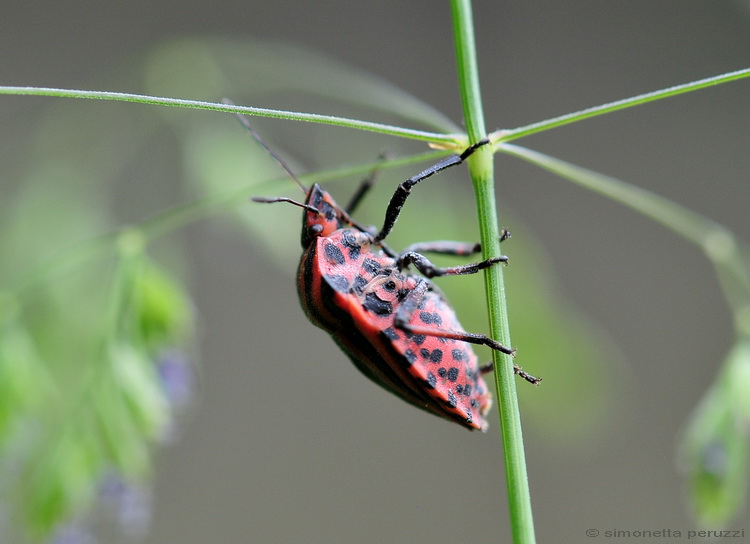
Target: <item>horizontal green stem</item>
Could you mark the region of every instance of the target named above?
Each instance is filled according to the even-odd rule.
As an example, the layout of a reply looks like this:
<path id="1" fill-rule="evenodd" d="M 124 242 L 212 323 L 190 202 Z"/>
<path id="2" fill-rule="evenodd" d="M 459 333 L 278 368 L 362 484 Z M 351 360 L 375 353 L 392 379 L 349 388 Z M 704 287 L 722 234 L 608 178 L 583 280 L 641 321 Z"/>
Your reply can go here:
<path id="1" fill-rule="evenodd" d="M 677 95 L 744 78 L 750 77 L 750 67 L 732 72 L 695 81 L 647 93 L 574 112 L 517 128 L 497 131 L 490 135 L 491 140 L 497 144 L 522 138 L 540 132 L 586 119 Z"/>
<path id="2" fill-rule="evenodd" d="M 104 100 L 136 103 L 233 113 L 324 124 L 335 126 L 352 128 L 416 140 L 445 144 L 449 147 L 454 147 L 457 140 L 463 140 L 462 135 L 437 133 L 404 128 L 390 125 L 334 116 L 236 105 L 193 100 L 125 93 L 34 87 L 0 86 L 0 94 L 17 95 L 49 96 L 71 98 Z"/>

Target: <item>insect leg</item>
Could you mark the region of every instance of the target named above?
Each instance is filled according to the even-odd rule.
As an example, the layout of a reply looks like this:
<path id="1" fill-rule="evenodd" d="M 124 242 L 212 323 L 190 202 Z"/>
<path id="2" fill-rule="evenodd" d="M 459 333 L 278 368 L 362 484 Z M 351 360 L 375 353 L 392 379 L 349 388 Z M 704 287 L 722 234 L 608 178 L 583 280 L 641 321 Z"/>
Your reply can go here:
<path id="1" fill-rule="evenodd" d="M 371 172 L 361 183 L 357 190 L 352 196 L 349 202 L 344 208 L 349 215 L 352 215 L 365 196 L 373 186 L 379 172 L 381 166 L 376 166 Z M 387 159 L 387 154 L 384 152 L 377 158 L 381 161 Z"/>
<path id="2" fill-rule="evenodd" d="M 485 335 L 426 326 L 414 325 L 410 324 L 410 320 L 418 308 L 419 303 L 430 286 L 428 281 L 420 279 L 414 289 L 408 294 L 399 307 L 394 317 L 394 326 L 399 329 L 416 334 L 441 338 L 453 339 L 479 345 L 484 345 L 514 357 L 515 350 L 504 346 Z"/>
<path id="3" fill-rule="evenodd" d="M 501 262 L 508 262 L 508 256 L 494 257 L 483 261 L 454 267 L 447 267 L 443 268 L 434 266 L 428 259 L 421 254 L 413 251 L 407 251 L 399 256 L 397 261 L 400 271 L 412 264 L 423 275 L 428 278 L 443 276 L 473 274 Z"/>
<path id="4" fill-rule="evenodd" d="M 531 375 L 522 370 L 520 366 L 514 363 L 514 373 L 532 384 L 537 385 L 542 381 L 542 378 L 538 378 Z M 489 373 L 494 371 L 494 366 L 493 361 L 484 365 L 481 365 L 479 369 L 482 375 Z"/>
<path id="5" fill-rule="evenodd" d="M 420 182 L 445 169 L 460 164 L 473 153 L 478 148 L 489 143 L 489 139 L 486 138 L 467 148 L 461 155 L 454 154 L 433 165 L 427 169 L 408 179 L 399 185 L 391 199 L 386 211 L 384 224 L 382 228 L 373 241 L 379 242 L 386 238 L 392 229 L 413 186 Z"/>
<path id="6" fill-rule="evenodd" d="M 413 244 L 407 247 L 403 252 L 428 253 L 461 256 L 467 256 L 481 252 L 481 243 L 470 243 L 451 241 L 444 241 L 421 242 Z M 498 241 L 502 242 L 511 237 L 510 232 L 503 227 Z"/>

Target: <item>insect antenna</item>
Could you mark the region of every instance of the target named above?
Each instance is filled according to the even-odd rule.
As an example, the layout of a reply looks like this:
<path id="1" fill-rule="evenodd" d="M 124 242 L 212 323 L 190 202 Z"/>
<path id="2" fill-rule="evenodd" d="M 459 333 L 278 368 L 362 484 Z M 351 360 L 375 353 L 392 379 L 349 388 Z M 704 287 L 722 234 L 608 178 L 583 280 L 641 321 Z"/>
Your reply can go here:
<path id="1" fill-rule="evenodd" d="M 301 188 L 304 193 L 308 193 L 308 188 L 300 181 L 285 161 L 276 153 L 272 150 L 260 135 L 255 130 L 245 115 L 236 112 L 235 115 L 243 126 L 247 129 L 256 141 L 277 163 L 296 184 Z M 302 207 L 309 207 L 292 201 L 279 199 L 274 201 L 281 201 L 296 204 Z M 221 101 L 228 105 L 235 105 L 233 102 L 226 98 Z"/>
<path id="2" fill-rule="evenodd" d="M 282 202 L 289 203 L 294 205 L 305 209 L 318 215 L 322 215 L 320 211 L 316 208 L 310 205 L 302 203 L 286 197 L 253 197 L 250 199 L 254 202 L 263 203 L 275 203 Z"/>

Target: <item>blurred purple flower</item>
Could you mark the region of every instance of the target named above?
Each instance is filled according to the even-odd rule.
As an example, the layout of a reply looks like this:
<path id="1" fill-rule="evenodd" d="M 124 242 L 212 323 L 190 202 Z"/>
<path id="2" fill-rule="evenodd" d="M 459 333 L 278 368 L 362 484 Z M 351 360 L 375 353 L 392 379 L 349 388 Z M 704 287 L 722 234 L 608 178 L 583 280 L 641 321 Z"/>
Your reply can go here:
<path id="1" fill-rule="evenodd" d="M 51 544 L 94 544 L 97 542 L 90 529 L 77 522 L 72 522 L 58 529 L 51 540 Z"/>
<path id="2" fill-rule="evenodd" d="M 115 472 L 111 472 L 102 479 L 100 491 L 101 503 L 104 509 L 111 513 L 123 533 L 131 537 L 143 537 L 147 532 L 151 523 L 153 504 L 151 492 L 147 485 L 125 481 L 122 476 Z"/>
<path id="3" fill-rule="evenodd" d="M 194 390 L 194 373 L 191 365 L 184 353 L 176 349 L 171 349 L 163 352 L 159 357 L 157 361 L 157 369 L 163 388 L 172 407 L 177 409 L 182 408 L 190 401 Z"/>

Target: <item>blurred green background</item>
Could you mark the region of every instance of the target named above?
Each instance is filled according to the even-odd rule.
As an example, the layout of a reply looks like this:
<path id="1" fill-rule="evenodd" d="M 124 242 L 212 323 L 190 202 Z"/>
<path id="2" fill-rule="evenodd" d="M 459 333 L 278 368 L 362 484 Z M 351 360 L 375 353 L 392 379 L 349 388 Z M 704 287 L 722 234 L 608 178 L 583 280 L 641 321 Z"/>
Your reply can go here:
<path id="1" fill-rule="evenodd" d="M 177 439 L 158 451 L 150 515 L 134 506 L 132 528 L 151 516 L 144 543 L 274 542 L 495 542 L 509 539 L 496 417 L 488 435 L 475 434 L 410 408 L 366 381 L 323 333 L 307 323 L 296 301 L 292 274 L 298 254 L 299 210 L 268 206 L 257 210 L 240 198 L 240 211 L 255 221 L 251 235 L 215 222 L 197 222 L 181 234 L 185 258 L 166 247 L 156 255 L 186 281 L 198 316 L 199 389 L 188 413 L 178 421 Z M 595 323 L 605 360 L 592 362 L 590 352 L 570 354 L 548 322 L 520 323 L 512 331 L 522 367 L 546 377 L 540 389 L 520 386 L 534 512 L 539 542 L 586 542 L 585 530 L 692 529 L 674 453 L 682 425 L 713 379 L 732 342 L 731 320 L 710 267 L 697 250 L 647 219 L 501 154 L 496 159 L 501 222 L 514 233 L 503 249 L 512 257 L 508 273 L 511 318 L 554 298 L 569 329 L 587 339 L 578 322 L 581 313 Z M 324 84 L 316 70 L 288 72 L 288 65 L 268 63 L 259 74 L 257 95 L 248 90 L 266 51 L 257 42 L 291 43 L 387 80 L 460 123 L 448 5 L 435 2 L 184 2 L 135 0 L 118 6 L 72 2 L 35 5 L 13 0 L 4 4 L 0 21 L 0 77 L 3 84 L 140 92 L 213 100 L 244 77 L 240 103 L 399 122 L 387 114 L 271 86 L 270 81 L 288 79 L 303 89 Z M 750 65 L 750 8 L 746 2 L 499 2 L 476 2 L 477 43 L 488 128 L 510 128 L 564 113 Z M 273 164 L 231 162 L 228 157 L 260 155 L 233 118 L 212 113 L 88 101 L 2 96 L 0 102 L 0 197 L 7 215 L 34 150 L 46 146 L 62 157 L 84 157 L 83 170 L 49 166 L 50 176 L 61 176 L 48 200 L 73 213 L 83 204 L 116 224 L 134 221 L 204 193 L 202 173 L 215 172 L 230 187 L 277 175 Z M 568 126 L 519 143 L 635 183 L 722 222 L 743 237 L 749 229 L 748 85 L 741 81 Z M 385 148 L 399 154 L 422 151 L 424 146 L 375 135 L 281 121 L 257 120 L 254 125 L 302 171 L 371 161 Z M 459 170 L 418 189 L 394 235 L 394 246 L 442 236 L 475 237 L 468 177 Z M 196 53 L 195 37 L 253 41 L 257 58 L 239 56 L 216 71 Z M 362 221 L 378 223 L 391 188 L 417 168 L 385 174 L 361 214 Z M 484 313 L 465 292 L 453 291 L 465 327 L 484 331 Z M 65 232 L 42 207 L 25 220 L 50 233 L 49 252 L 64 242 Z M 83 200 L 111 169 L 114 193 Z M 540 273 L 555 290 L 531 290 L 520 279 Z M 446 212 L 434 225 L 419 221 L 434 204 Z M 103 542 L 127 538 L 105 524 Z M 335 194 L 348 195 L 354 183 L 330 184 Z M 263 193 L 297 196 L 288 184 Z M 457 281 L 480 293 L 480 282 L 474 278 Z M 175 59 L 190 59 L 197 73 L 187 72 Z M 745 512 L 731 526 L 750 530 Z M 87 225 L 69 228 L 79 238 Z M 540 240 L 545 254 L 529 250 Z"/>

